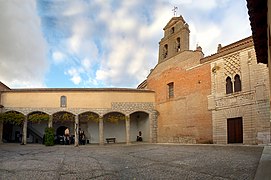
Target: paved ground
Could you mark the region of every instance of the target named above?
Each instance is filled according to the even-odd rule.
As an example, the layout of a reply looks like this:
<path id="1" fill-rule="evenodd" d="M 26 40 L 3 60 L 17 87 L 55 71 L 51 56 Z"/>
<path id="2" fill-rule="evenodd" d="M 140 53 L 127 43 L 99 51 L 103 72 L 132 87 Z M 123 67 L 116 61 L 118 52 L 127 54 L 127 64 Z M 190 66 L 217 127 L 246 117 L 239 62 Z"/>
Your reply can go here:
<path id="1" fill-rule="evenodd" d="M 90 145 L 77 147 L 60 145 L 51 147 L 46 147 L 42 145 L 33 145 L 29 144 L 24 146 L 15 144 L 0 144 L 0 179 L 253 179 L 262 153 L 263 147 L 257 146 L 228 146 L 206 145 L 174 145 L 152 144 L 122 145 L 118 144 L 101 146 L 97 145 Z"/>

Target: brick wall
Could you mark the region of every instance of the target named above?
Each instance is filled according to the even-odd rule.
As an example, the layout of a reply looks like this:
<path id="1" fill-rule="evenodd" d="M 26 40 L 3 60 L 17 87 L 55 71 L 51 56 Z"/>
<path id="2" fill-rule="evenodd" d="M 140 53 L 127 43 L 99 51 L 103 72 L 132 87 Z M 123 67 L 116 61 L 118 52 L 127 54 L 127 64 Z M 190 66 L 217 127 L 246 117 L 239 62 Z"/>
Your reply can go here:
<path id="1" fill-rule="evenodd" d="M 207 97 L 211 92 L 210 64 L 200 65 L 199 60 L 202 56 L 201 52 L 184 52 L 177 56 L 162 63 L 158 64 L 158 65 L 147 79 L 148 89 L 154 90 L 156 94 L 156 109 L 159 113 L 157 120 L 158 120 L 158 142 L 196 143 L 210 142 L 212 139 L 212 126 L 211 113 L 208 109 L 208 101 Z M 174 98 L 168 98 L 168 83 L 174 82 Z"/>

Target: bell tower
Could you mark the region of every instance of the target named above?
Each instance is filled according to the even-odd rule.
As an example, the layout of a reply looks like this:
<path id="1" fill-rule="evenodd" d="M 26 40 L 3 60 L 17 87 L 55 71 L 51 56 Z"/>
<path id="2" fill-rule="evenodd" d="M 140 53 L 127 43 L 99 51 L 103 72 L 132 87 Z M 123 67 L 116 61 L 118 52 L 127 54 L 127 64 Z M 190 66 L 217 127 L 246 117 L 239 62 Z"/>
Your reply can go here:
<path id="1" fill-rule="evenodd" d="M 164 36 L 159 43 L 159 56 L 158 63 L 161 63 L 185 50 L 189 50 L 189 36 L 190 32 L 188 24 L 185 22 L 182 16 L 178 17 L 175 17 L 171 18 L 171 19 L 163 29 L 164 31 Z"/>

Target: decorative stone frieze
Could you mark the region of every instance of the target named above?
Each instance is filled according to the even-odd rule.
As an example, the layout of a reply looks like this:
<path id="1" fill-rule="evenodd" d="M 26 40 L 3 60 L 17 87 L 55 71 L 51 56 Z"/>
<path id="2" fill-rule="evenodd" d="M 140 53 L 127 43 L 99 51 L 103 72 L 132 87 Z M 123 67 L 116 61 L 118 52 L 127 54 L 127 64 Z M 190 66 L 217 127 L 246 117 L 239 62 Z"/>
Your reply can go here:
<path id="1" fill-rule="evenodd" d="M 235 106 L 240 106 L 247 105 L 255 103 L 255 91 L 249 91 L 251 92 L 246 92 L 238 93 L 222 97 L 215 99 L 216 109 L 231 108 Z"/>
<path id="2" fill-rule="evenodd" d="M 153 103 L 145 102 L 140 103 L 126 102 L 113 102 L 112 105 L 112 110 L 116 110 L 121 111 L 126 113 L 124 114 L 132 114 L 132 113 L 137 111 L 141 111 L 145 112 L 150 113 L 154 110 L 154 105 Z"/>

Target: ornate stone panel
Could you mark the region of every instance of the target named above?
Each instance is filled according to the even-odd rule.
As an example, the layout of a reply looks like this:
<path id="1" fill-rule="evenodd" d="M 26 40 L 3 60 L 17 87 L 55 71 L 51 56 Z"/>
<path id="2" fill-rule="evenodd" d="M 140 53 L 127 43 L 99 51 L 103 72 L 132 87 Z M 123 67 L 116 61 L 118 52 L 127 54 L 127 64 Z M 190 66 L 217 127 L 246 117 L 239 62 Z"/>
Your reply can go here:
<path id="1" fill-rule="evenodd" d="M 240 61 L 240 57 L 239 53 L 236 53 L 234 54 L 223 58 L 224 62 L 224 64 L 225 76 L 229 76 L 231 77 L 235 74 L 240 74 L 241 70 Z"/>

